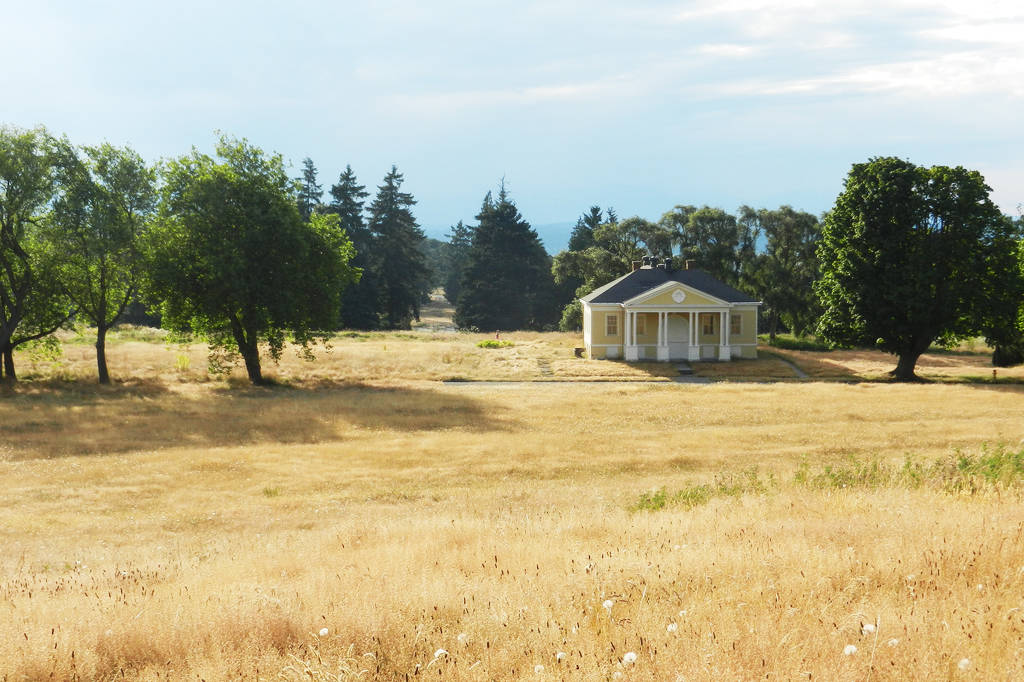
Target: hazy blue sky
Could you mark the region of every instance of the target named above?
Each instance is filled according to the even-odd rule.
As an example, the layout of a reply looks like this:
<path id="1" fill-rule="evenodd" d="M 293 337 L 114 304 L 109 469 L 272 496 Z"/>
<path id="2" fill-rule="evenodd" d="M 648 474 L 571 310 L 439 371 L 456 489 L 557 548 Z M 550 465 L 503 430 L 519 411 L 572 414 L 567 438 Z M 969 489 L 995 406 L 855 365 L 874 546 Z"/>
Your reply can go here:
<path id="1" fill-rule="evenodd" d="M 396 163 L 418 201 L 416 217 L 435 234 L 459 219 L 472 220 L 483 196 L 503 178 L 524 216 L 535 225 L 573 220 L 592 203 L 653 219 L 677 204 L 771 207 L 786 203 L 818 214 L 830 207 L 851 164 L 878 155 L 896 155 L 920 164 L 963 165 L 983 172 L 1001 209 L 1014 215 L 1024 198 L 1024 8 L 1020 0 L 899 0 L 630 2 L 568 1 L 486 3 L 453 1 L 325 2 L 59 2 L 6 2 L 0 55 L 0 122 L 25 127 L 41 124 L 80 143 L 129 144 L 151 160 L 211 147 L 218 129 L 282 153 L 298 171 L 302 158 L 312 156 L 327 187 L 347 162 L 371 190 Z"/>

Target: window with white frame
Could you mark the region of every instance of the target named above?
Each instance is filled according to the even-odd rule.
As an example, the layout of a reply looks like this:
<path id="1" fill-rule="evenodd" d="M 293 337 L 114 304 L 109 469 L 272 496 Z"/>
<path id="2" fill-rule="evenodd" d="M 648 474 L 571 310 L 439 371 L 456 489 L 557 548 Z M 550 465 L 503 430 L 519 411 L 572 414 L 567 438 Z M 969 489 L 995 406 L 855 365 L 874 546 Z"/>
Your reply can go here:
<path id="1" fill-rule="evenodd" d="M 730 335 L 735 335 L 737 336 L 742 334 L 742 316 L 739 314 L 730 314 Z"/>
<path id="2" fill-rule="evenodd" d="M 606 314 L 606 336 L 610 336 L 617 337 L 619 333 L 618 328 L 618 318 L 617 314 Z"/>

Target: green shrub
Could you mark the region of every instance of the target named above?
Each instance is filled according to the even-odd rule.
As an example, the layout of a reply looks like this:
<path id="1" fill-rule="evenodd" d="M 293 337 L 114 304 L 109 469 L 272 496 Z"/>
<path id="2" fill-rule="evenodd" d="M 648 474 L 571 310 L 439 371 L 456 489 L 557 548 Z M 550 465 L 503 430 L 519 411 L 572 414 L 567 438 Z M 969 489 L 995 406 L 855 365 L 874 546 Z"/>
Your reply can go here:
<path id="1" fill-rule="evenodd" d="M 505 340 L 485 340 L 477 342 L 476 346 L 482 348 L 491 348 L 489 349 L 511 347 L 515 344 L 511 341 Z"/>

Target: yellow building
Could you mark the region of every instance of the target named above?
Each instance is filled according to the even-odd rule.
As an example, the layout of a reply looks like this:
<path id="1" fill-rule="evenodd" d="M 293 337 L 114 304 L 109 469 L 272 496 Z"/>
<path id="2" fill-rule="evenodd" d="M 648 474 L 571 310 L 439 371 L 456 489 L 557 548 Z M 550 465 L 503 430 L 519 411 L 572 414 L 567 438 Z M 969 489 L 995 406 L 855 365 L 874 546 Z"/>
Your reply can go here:
<path id="1" fill-rule="evenodd" d="M 755 359 L 757 352 L 757 311 L 761 303 L 751 296 L 723 283 L 687 260 L 685 269 L 674 269 L 670 258 L 660 263 L 655 258 L 648 257 L 634 263 L 631 272 L 599 288 L 582 298 L 584 341 L 587 357 L 637 361 L 714 360 L 727 361 L 738 357 Z"/>

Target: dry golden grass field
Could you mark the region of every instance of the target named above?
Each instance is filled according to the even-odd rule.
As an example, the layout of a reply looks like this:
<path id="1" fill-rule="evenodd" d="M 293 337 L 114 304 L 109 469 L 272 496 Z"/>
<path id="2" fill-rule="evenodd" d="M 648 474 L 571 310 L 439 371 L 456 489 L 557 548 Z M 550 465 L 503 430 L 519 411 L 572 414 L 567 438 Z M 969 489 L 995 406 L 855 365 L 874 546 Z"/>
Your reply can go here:
<path id="1" fill-rule="evenodd" d="M 94 387 L 91 347 L 68 335 L 60 361 L 18 356 L 23 382 L 0 395 L 0 680 L 325 680 L 372 679 L 505 680 L 1024 680 L 1024 499 L 1017 484 L 1024 464 L 1024 385 L 981 381 L 992 374 L 981 354 L 939 354 L 933 383 L 902 385 L 856 381 L 892 367 L 891 358 L 874 353 L 806 354 L 773 350 L 765 360 L 697 368 L 712 384 L 674 384 L 669 368 L 574 359 L 578 336 L 555 334 L 501 334 L 513 347 L 481 350 L 482 337 L 434 329 L 341 337 L 312 365 L 289 356 L 266 372 L 281 383 L 269 389 L 207 376 L 202 346 L 177 347 L 131 329 L 112 342 L 108 355 L 115 386 Z M 531 380 L 527 382 L 439 382 L 443 378 Z M 817 379 L 797 380 L 783 355 Z"/>

